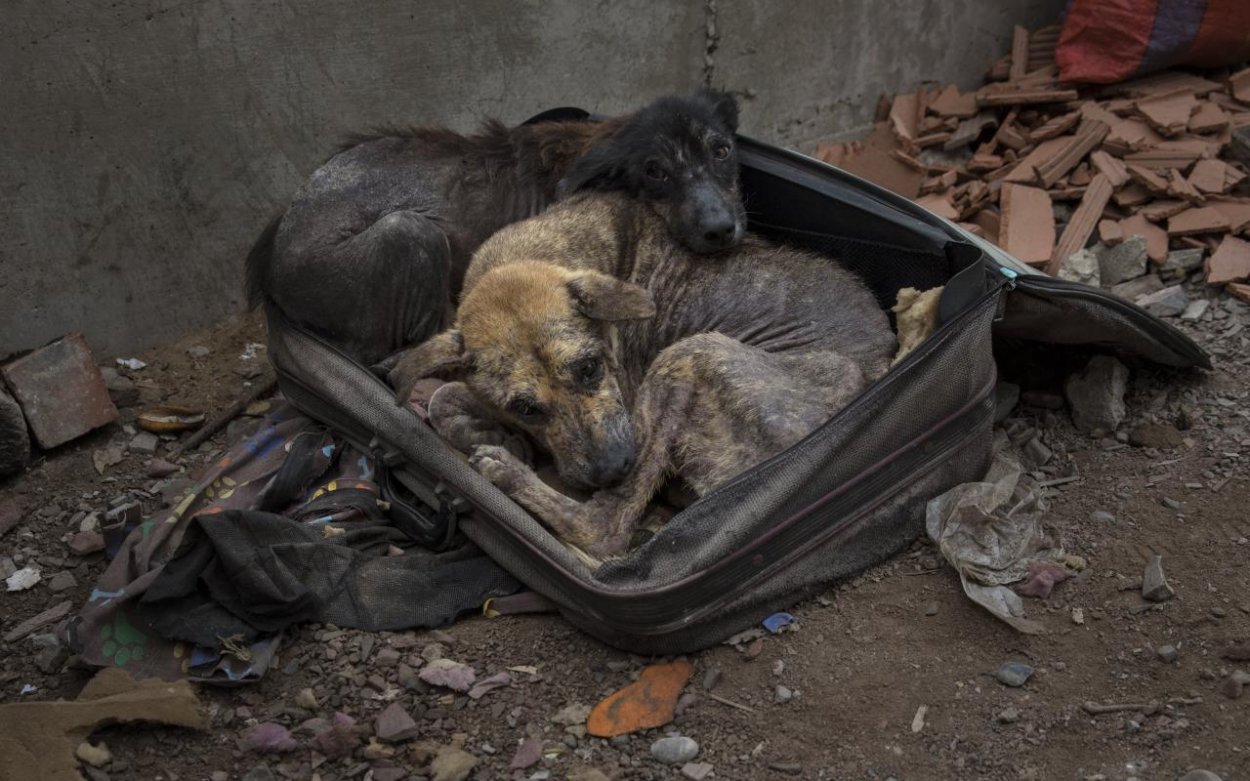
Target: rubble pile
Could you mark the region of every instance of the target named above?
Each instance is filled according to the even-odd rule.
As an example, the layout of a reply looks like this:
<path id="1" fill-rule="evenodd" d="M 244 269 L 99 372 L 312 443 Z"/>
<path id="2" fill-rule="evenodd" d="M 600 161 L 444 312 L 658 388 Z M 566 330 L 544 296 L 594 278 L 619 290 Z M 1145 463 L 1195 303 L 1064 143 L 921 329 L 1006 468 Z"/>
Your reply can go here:
<path id="1" fill-rule="evenodd" d="M 864 140 L 818 146 L 817 157 L 916 201 L 1053 276 L 1101 286 L 1159 316 L 1199 320 L 1209 308 L 1206 300 L 1191 300 L 1182 283 L 1195 278 L 1250 303 L 1250 102 L 1250 71 L 1195 73 L 1173 70 L 1106 87 L 1082 88 L 1058 82 L 1054 54 L 1058 26 L 1029 32 L 1017 26 L 1011 54 L 994 63 L 985 86 L 967 94 L 952 84 L 881 99 L 874 131 Z"/>

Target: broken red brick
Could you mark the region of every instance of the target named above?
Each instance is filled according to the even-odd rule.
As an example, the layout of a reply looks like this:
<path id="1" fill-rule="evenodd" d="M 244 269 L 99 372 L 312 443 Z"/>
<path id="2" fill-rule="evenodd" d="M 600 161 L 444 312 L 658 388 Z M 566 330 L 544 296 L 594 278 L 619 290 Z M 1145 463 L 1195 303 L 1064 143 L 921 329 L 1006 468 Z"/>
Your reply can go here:
<path id="1" fill-rule="evenodd" d="M 0 368 L 0 372 L 22 409 L 37 443 L 44 448 L 55 447 L 115 420 L 119 413 L 110 398 L 103 378 L 83 337 L 74 333 L 36 350 Z"/>
<path id="2" fill-rule="evenodd" d="M 1228 218 L 1220 211 L 1212 207 L 1190 208 L 1169 219 L 1167 231 L 1170 236 L 1180 236 L 1221 231 L 1226 231 L 1230 228 Z"/>
<path id="3" fill-rule="evenodd" d="M 1164 135 L 1170 137 L 1178 135 L 1187 129 L 1191 117 L 1198 109 L 1198 104 L 1192 92 L 1183 91 L 1170 94 L 1139 100 L 1136 104 L 1137 111 L 1155 130 Z"/>
<path id="4" fill-rule="evenodd" d="M 1040 264 L 1049 262 L 1055 246 L 1054 214 L 1051 200 L 1045 191 L 1019 184 L 1009 183 L 1003 186 L 1001 198 L 1002 207 L 1000 241 L 1002 248 L 1025 263 Z"/>
<path id="5" fill-rule="evenodd" d="M 1231 236 L 1225 236 L 1217 250 L 1206 261 L 1206 282 L 1212 285 L 1222 285 L 1232 282 L 1243 282 L 1250 278 L 1250 242 Z"/>
<path id="6" fill-rule="evenodd" d="M 1120 230 L 1125 239 L 1137 235 L 1146 239 L 1148 256 L 1153 263 L 1160 264 L 1166 261 L 1168 250 L 1168 233 L 1164 230 L 1153 224 L 1140 214 L 1136 214 L 1120 222 Z"/>

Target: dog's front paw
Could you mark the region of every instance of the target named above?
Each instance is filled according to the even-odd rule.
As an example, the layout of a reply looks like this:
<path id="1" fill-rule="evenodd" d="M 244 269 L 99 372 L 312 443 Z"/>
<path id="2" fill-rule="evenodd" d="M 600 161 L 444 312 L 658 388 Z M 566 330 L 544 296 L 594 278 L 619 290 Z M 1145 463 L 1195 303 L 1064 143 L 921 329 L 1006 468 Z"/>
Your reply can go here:
<path id="1" fill-rule="evenodd" d="M 475 447 L 469 461 L 471 466 L 501 490 L 510 495 L 514 494 L 521 488 L 532 473 L 529 468 L 508 450 L 503 447 L 492 445 L 483 445 Z"/>

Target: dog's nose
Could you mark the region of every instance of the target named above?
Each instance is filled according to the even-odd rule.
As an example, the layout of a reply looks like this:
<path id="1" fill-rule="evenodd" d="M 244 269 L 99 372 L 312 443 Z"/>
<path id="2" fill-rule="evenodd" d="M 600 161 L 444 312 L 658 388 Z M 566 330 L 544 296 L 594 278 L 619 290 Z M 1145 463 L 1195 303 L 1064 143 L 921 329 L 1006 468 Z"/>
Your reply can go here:
<path id="1" fill-rule="evenodd" d="M 609 452 L 599 463 L 595 476 L 595 482 L 601 486 L 607 486 L 615 484 L 624 479 L 633 469 L 636 459 L 633 447 L 618 447 Z"/>
<path id="2" fill-rule="evenodd" d="M 736 231 L 736 224 L 732 216 L 724 211 L 704 221 L 703 227 L 703 238 L 709 244 L 715 246 L 724 246 L 732 240 Z"/>

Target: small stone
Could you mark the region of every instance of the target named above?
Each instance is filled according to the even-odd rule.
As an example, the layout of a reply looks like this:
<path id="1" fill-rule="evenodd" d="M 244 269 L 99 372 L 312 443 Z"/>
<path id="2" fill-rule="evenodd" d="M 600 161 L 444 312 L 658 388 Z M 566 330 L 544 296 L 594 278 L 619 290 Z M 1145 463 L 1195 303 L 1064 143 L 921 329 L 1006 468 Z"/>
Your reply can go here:
<path id="1" fill-rule="evenodd" d="M 421 652 L 421 658 L 428 662 L 446 658 L 448 651 L 447 647 L 443 643 L 433 642 L 424 646 Z"/>
<path id="2" fill-rule="evenodd" d="M 1091 520 L 1101 523 L 1114 523 L 1116 520 L 1115 516 L 1110 512 L 1098 510 L 1091 513 Z"/>
<path id="3" fill-rule="evenodd" d="M 162 478 L 173 474 L 181 470 L 181 467 L 163 459 L 158 458 L 154 458 L 146 463 L 146 473 L 149 477 L 156 478 Z"/>
<path id="4" fill-rule="evenodd" d="M 69 650 L 57 644 L 43 648 L 36 654 L 35 663 L 39 670 L 49 676 L 59 672 L 69 656 Z"/>
<path id="5" fill-rule="evenodd" d="M 1174 663 L 1178 658 L 1179 654 L 1175 646 L 1168 644 L 1157 647 L 1156 652 L 1159 659 L 1166 663 Z"/>
<path id="6" fill-rule="evenodd" d="M 1210 609 L 1210 611 L 1213 617 L 1221 619 L 1227 617 L 1227 610 L 1219 606 L 1215 606 Z"/>
<path id="7" fill-rule="evenodd" d="M 592 710 L 591 706 L 583 705 L 579 703 L 574 703 L 564 707 L 552 716 L 550 720 L 554 723 L 565 726 L 575 726 L 584 725 Z"/>
<path id="8" fill-rule="evenodd" d="M 923 608 L 923 615 L 931 617 L 937 615 L 939 611 L 939 605 L 937 601 L 928 601 Z"/>
<path id="9" fill-rule="evenodd" d="M 1135 303 L 1148 312 L 1158 317 L 1176 317 L 1184 312 L 1189 303 L 1188 296 L 1181 285 L 1174 285 L 1136 299 Z"/>
<path id="10" fill-rule="evenodd" d="M 1165 286 L 1157 274 L 1148 274 L 1142 277 L 1113 286 L 1110 292 L 1114 295 L 1128 301 L 1135 301 L 1143 296 L 1155 293 L 1162 290 Z"/>
<path id="11" fill-rule="evenodd" d="M 205 357 L 211 353 L 211 351 L 208 347 L 201 345 L 198 345 L 188 348 L 186 352 L 191 358 L 201 358 Z"/>
<path id="12" fill-rule="evenodd" d="M 245 730 L 239 745 L 245 751 L 252 751 L 260 753 L 280 753 L 292 751 L 299 747 L 292 737 L 286 727 L 275 722 L 263 722 L 254 725 Z"/>
<path id="13" fill-rule="evenodd" d="M 408 691 L 420 691 L 424 689 L 426 685 L 419 678 L 416 671 L 408 665 L 401 662 L 397 667 L 397 682 Z"/>
<path id="14" fill-rule="evenodd" d="M 776 685 L 774 692 L 774 702 L 778 704 L 783 704 L 789 702 L 793 697 L 793 692 L 787 687 L 783 685 Z"/>
<path id="15" fill-rule="evenodd" d="M 460 692 L 466 692 L 470 690 L 476 679 L 474 668 L 449 659 L 442 658 L 429 662 L 419 673 L 419 678 L 429 684 L 447 688 Z"/>
<path id="16" fill-rule="evenodd" d="M 381 741 L 392 743 L 402 742 L 416 737 L 418 730 L 417 724 L 399 702 L 394 702 L 381 712 L 375 720 L 375 735 Z"/>
<path id="17" fill-rule="evenodd" d="M 306 710 L 315 711 L 319 708 L 316 696 L 311 688 L 303 688 L 297 694 L 295 700 L 297 706 Z"/>
<path id="18" fill-rule="evenodd" d="M 80 531 L 70 536 L 68 546 L 72 553 L 78 556 L 86 556 L 104 550 L 104 540 L 102 534 L 98 531 Z"/>
<path id="19" fill-rule="evenodd" d="M 1008 707 L 1000 711 L 996 716 L 997 722 L 1003 724 L 1011 724 L 1018 721 L 1020 715 L 1018 709 L 1014 707 Z"/>
<path id="20" fill-rule="evenodd" d="M 1185 274 L 1202 268 L 1205 250 L 1201 248 L 1192 248 L 1170 251 L 1166 259 L 1159 271 L 1173 274 Z"/>
<path id="21" fill-rule="evenodd" d="M 769 764 L 769 769 L 789 775 L 800 775 L 802 772 L 802 765 L 799 763 L 774 762 Z"/>
<path id="22" fill-rule="evenodd" d="M 401 654 L 396 648 L 386 647 L 378 651 L 374 658 L 374 664 L 379 667 L 384 668 L 388 668 L 396 666 L 401 658 Z"/>
<path id="23" fill-rule="evenodd" d="M 1124 397 L 1129 376 L 1129 369 L 1116 358 L 1109 356 L 1094 356 L 1088 363 L 1083 371 L 1069 377 L 1065 384 L 1065 394 L 1071 407 L 1073 422 L 1082 432 L 1089 433 L 1099 430 L 1107 432 L 1115 431 L 1125 416 Z"/>
<path id="24" fill-rule="evenodd" d="M 532 737 L 523 741 L 518 747 L 510 763 L 510 769 L 517 769 L 524 770 L 538 763 L 542 757 L 542 739 Z"/>
<path id="25" fill-rule="evenodd" d="M 1105 287 L 1110 287 L 1146 274 L 1148 257 L 1146 238 L 1135 235 L 1112 247 L 1107 247 L 1101 244 L 1095 245 L 1095 251 L 1098 257 L 1101 284 Z"/>
<path id="26" fill-rule="evenodd" d="M 1231 676 L 1224 680 L 1220 687 L 1221 692 L 1230 699 L 1237 699 L 1242 696 L 1244 688 L 1244 682 L 1235 677 Z"/>
<path id="27" fill-rule="evenodd" d="M 1129 434 L 1129 443 L 1139 447 L 1152 447 L 1158 449 L 1166 449 L 1178 447 L 1183 444 L 1183 436 L 1174 426 L 1166 424 L 1150 423 L 1143 423 L 1133 428 Z"/>
<path id="28" fill-rule="evenodd" d="M 1171 599 L 1175 596 L 1175 592 L 1167 581 L 1162 565 L 1162 555 L 1153 555 L 1144 570 L 1141 594 L 1143 598 L 1151 602 L 1163 602 Z"/>
<path id="29" fill-rule="evenodd" d="M 1061 264 L 1058 273 L 1059 278 L 1097 287 L 1101 281 L 1098 256 L 1092 248 L 1085 248 L 1068 256 Z"/>
<path id="30" fill-rule="evenodd" d="M 702 683 L 703 689 L 710 692 L 717 686 L 722 679 L 723 675 L 722 669 L 718 666 L 712 666 L 705 672 Z"/>
<path id="31" fill-rule="evenodd" d="M 1071 619 L 1074 624 L 1081 625 L 1085 625 L 1085 617 L 1083 608 L 1075 607 L 1071 611 Z"/>
<path id="32" fill-rule="evenodd" d="M 459 748 L 449 746 L 440 749 L 431 763 L 432 781 L 463 781 L 468 778 L 478 761 L 473 755 Z"/>
<path id="33" fill-rule="evenodd" d="M 1013 688 L 1022 686 L 1034 674 L 1034 668 L 1022 662 L 1011 661 L 1005 663 L 996 671 L 995 676 L 1000 683 Z"/>
<path id="34" fill-rule="evenodd" d="M 150 455 L 155 453 L 159 445 L 159 439 L 157 435 L 151 432 L 145 431 L 141 431 L 134 436 L 129 445 L 129 449 L 134 452 Z"/>
<path id="35" fill-rule="evenodd" d="M 210 781 L 229 781 L 229 774 L 225 771 L 218 770 L 210 773 Z"/>
<path id="36" fill-rule="evenodd" d="M 673 765 L 679 765 L 690 762 L 698 755 L 699 746 L 693 739 L 683 736 L 671 736 L 658 739 L 653 743 L 650 750 L 653 758 L 662 763 Z"/>
<path id="37" fill-rule="evenodd" d="M 75 751 L 75 756 L 84 763 L 96 768 L 100 768 L 108 764 L 112 760 L 112 756 L 106 744 L 102 742 L 97 745 L 84 741 L 78 745 Z"/>
<path id="38" fill-rule="evenodd" d="M 681 771 L 683 776 L 694 781 L 702 781 L 710 777 L 713 773 L 713 766 L 708 763 L 698 763 L 688 762 L 682 766 Z"/>
<path id="39" fill-rule="evenodd" d="M 1200 320 L 1209 308 L 1210 304 L 1209 300 L 1205 299 L 1194 299 L 1186 306 L 1185 310 L 1181 315 L 1181 319 L 1187 321 L 1195 321 Z"/>
<path id="40" fill-rule="evenodd" d="M 11 592 L 27 590 L 31 588 L 41 580 L 41 573 L 37 568 L 29 567 L 24 567 L 11 574 L 6 580 L 7 591 Z"/>
<path id="41" fill-rule="evenodd" d="M 68 571 L 63 571 L 57 573 L 48 579 L 47 586 L 50 591 L 57 593 L 71 589 L 76 588 L 77 582 L 72 573 Z"/>

